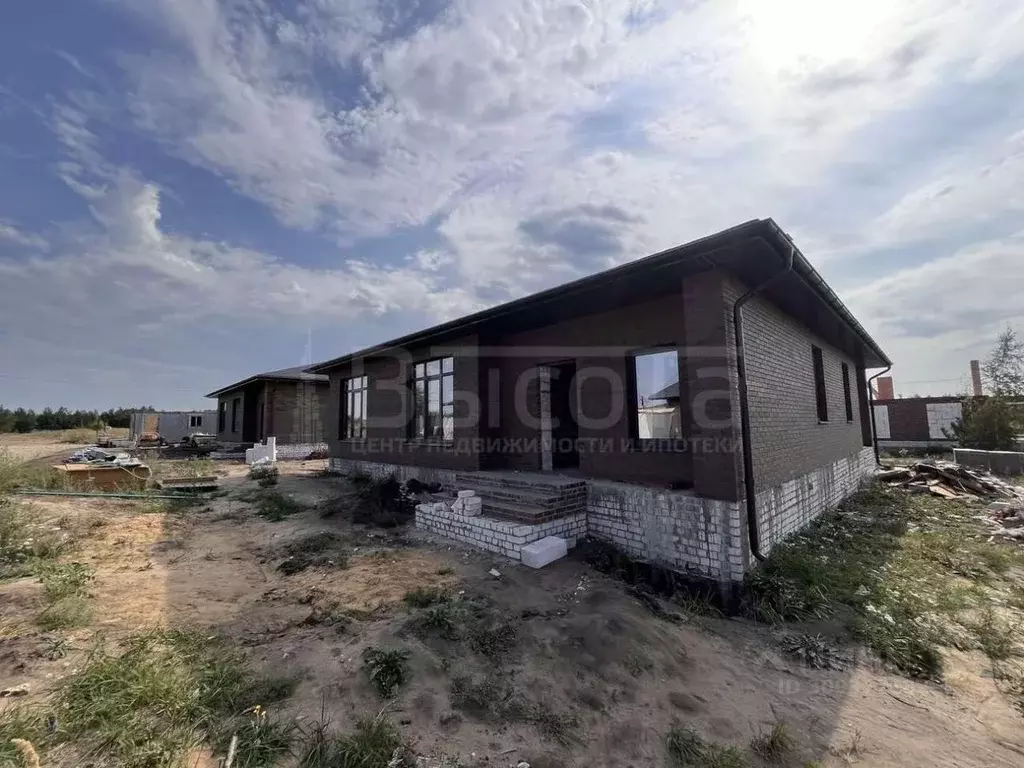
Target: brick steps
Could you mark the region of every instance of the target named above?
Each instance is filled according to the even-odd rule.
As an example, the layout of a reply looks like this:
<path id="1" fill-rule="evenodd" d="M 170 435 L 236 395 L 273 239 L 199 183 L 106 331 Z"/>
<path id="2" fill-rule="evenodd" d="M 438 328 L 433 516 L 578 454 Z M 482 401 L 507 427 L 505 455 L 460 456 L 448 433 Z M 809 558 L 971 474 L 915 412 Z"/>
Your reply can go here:
<path id="1" fill-rule="evenodd" d="M 474 490 L 483 501 L 483 514 L 500 519 L 520 521 L 528 523 L 544 522 L 584 512 L 586 507 L 586 486 L 584 481 L 559 476 L 530 473 L 490 472 L 456 474 L 455 485 L 459 490 L 468 489 Z"/>

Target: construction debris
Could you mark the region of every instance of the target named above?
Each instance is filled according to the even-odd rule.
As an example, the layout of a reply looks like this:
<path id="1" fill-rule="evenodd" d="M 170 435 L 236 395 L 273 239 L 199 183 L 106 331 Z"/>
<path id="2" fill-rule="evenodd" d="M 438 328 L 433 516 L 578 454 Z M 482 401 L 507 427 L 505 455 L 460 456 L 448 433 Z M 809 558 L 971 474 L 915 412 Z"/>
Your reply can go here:
<path id="1" fill-rule="evenodd" d="M 877 479 L 892 486 L 901 486 L 912 492 L 930 493 L 944 498 L 970 500 L 992 500 L 986 509 L 986 515 L 982 518 L 994 527 L 994 536 L 1024 541 L 1024 487 L 1013 485 L 983 470 L 972 469 L 950 462 L 922 462 L 910 467 L 889 468 L 877 474 Z"/>
<path id="2" fill-rule="evenodd" d="M 912 492 L 928 493 L 950 499 L 1007 499 L 1024 501 L 1024 488 L 1012 485 L 984 471 L 969 468 L 950 462 L 940 461 L 931 463 L 921 462 L 911 467 L 901 467 L 886 469 L 877 475 L 878 480 L 887 484 L 901 486 Z"/>

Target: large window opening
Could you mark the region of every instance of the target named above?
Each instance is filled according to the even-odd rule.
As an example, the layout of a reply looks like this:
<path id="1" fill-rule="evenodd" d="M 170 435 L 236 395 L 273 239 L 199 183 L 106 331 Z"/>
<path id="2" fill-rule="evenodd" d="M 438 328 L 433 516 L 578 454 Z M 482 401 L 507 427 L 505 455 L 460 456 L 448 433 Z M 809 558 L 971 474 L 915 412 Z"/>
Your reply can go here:
<path id="1" fill-rule="evenodd" d="M 414 402 L 413 407 L 412 435 L 417 438 L 428 439 L 437 439 L 449 441 L 454 439 L 454 362 L 452 357 L 445 357 L 416 364 L 414 368 L 413 385 Z"/>
<path id="2" fill-rule="evenodd" d="M 638 352 L 632 356 L 631 377 L 631 389 L 633 393 L 631 418 L 633 436 L 642 439 L 674 439 L 682 437 L 678 353 L 676 349 L 657 349 Z"/>
<path id="3" fill-rule="evenodd" d="M 364 375 L 343 380 L 340 438 L 345 439 L 362 439 L 366 438 L 367 422 L 368 377 Z"/>

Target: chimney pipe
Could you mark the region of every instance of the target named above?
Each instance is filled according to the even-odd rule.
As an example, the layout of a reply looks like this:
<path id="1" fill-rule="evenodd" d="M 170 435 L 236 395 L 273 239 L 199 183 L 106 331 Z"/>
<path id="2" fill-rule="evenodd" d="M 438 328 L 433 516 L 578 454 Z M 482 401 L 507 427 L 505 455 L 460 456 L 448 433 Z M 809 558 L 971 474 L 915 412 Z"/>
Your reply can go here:
<path id="1" fill-rule="evenodd" d="M 890 400 L 895 399 L 894 394 L 894 389 L 893 378 L 890 376 L 883 376 L 876 379 L 877 387 L 876 400 Z"/>
<path id="2" fill-rule="evenodd" d="M 971 360 L 970 365 L 972 384 L 973 394 L 976 398 L 982 396 L 983 392 L 980 364 L 978 360 Z"/>

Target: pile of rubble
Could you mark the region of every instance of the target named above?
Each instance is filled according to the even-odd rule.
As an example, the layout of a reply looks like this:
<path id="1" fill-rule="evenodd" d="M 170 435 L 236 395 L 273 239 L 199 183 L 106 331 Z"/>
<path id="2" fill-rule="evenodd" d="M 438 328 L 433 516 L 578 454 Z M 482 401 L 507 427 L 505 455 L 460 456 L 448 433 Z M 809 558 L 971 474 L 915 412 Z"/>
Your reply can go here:
<path id="1" fill-rule="evenodd" d="M 1006 482 L 991 474 L 946 461 L 916 463 L 911 467 L 898 467 L 884 470 L 877 475 L 878 480 L 887 484 L 901 486 L 911 491 L 930 493 L 946 498 L 983 499 L 1008 499 L 1024 501 L 1024 489 Z"/>
<path id="2" fill-rule="evenodd" d="M 1024 541 L 1024 487 L 1014 485 L 989 473 L 976 469 L 970 469 L 951 462 L 940 461 L 931 463 L 922 462 L 910 467 L 900 467 L 885 469 L 877 475 L 877 480 L 893 486 L 899 486 L 913 492 L 930 493 L 945 498 L 992 502 L 987 506 L 985 519 L 995 528 L 994 535 Z"/>

